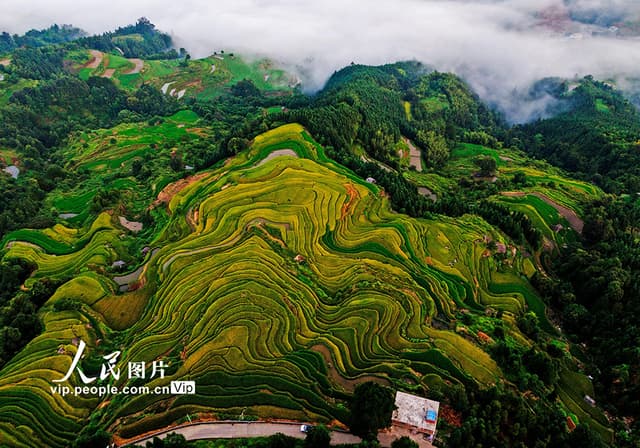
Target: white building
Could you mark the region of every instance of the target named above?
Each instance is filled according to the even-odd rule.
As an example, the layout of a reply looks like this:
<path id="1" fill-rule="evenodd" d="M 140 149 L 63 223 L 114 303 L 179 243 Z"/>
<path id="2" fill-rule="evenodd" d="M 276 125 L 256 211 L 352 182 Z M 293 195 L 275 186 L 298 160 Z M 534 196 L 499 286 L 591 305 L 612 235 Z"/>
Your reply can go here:
<path id="1" fill-rule="evenodd" d="M 439 407 L 439 402 L 402 392 L 397 392 L 395 402 L 397 408 L 393 413 L 392 420 L 396 425 L 408 427 L 430 435 L 435 433 L 437 423 Z"/>

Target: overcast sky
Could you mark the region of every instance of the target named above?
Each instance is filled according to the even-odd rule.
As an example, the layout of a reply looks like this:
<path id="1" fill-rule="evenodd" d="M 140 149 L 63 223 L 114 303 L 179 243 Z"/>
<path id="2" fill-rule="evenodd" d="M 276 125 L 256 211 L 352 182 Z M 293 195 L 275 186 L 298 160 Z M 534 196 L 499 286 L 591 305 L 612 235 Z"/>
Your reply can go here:
<path id="1" fill-rule="evenodd" d="M 570 77 L 591 74 L 599 78 L 640 75 L 640 40 L 632 37 L 623 38 L 608 29 L 613 23 L 640 18 L 640 0 L 281 0 L 236 0 L 223 2 L 205 0 L 3 0 L 0 17 L 0 29 L 19 34 L 29 29 L 46 27 L 53 23 L 70 23 L 92 33 L 100 33 L 134 21 L 141 16 L 147 16 L 160 29 L 171 33 L 178 45 L 187 48 L 195 58 L 221 50 L 267 55 L 287 64 L 303 66 L 306 86 L 310 89 L 319 88 L 333 71 L 351 63 L 378 64 L 416 58 L 443 71 L 454 71 L 464 76 L 482 97 L 498 104 L 516 121 L 524 120 L 545 104 L 545 99 L 526 105 L 513 103 L 514 91 L 525 91 L 533 81 L 548 76 Z"/>

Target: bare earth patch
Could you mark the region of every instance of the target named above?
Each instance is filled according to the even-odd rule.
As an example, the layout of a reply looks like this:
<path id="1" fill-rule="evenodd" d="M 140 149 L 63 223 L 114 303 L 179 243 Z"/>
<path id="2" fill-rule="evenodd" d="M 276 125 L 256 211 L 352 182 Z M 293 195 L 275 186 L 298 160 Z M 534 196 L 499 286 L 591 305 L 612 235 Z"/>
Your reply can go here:
<path id="1" fill-rule="evenodd" d="M 157 206 L 161 204 L 168 204 L 174 196 L 189 185 L 202 179 L 208 176 L 211 173 L 200 173 L 193 176 L 187 177 L 189 178 L 179 180 L 168 185 L 159 193 L 156 200 L 152 203 L 151 208 L 155 208 Z"/>
<path id="2" fill-rule="evenodd" d="M 357 190 L 352 184 L 348 183 L 344 185 L 347 191 L 348 197 L 349 195 L 348 201 L 343 204 L 341 211 L 341 219 L 344 219 L 347 215 L 355 198 L 360 198 Z"/>
<path id="3" fill-rule="evenodd" d="M 422 165 L 421 153 L 419 149 L 415 147 L 411 141 L 407 138 L 403 138 L 405 143 L 408 145 L 410 153 L 410 166 L 414 166 L 419 173 L 423 170 Z"/>
<path id="4" fill-rule="evenodd" d="M 97 68 L 101 65 L 103 58 L 103 53 L 99 51 L 95 50 L 90 50 L 90 55 L 91 53 L 92 59 L 83 67 L 93 69 Z"/>
<path id="5" fill-rule="evenodd" d="M 6 66 L 10 65 L 11 62 L 10 59 L 1 59 L 0 61 L 0 65 Z"/>
<path id="6" fill-rule="evenodd" d="M 272 152 L 266 157 L 257 163 L 255 166 L 260 166 L 267 162 L 276 157 L 283 156 L 289 156 L 298 157 L 297 153 L 294 151 L 290 149 L 280 149 Z"/>
<path id="7" fill-rule="evenodd" d="M 111 68 L 109 69 L 105 69 L 104 73 L 101 76 L 101 77 L 106 78 L 111 78 L 115 72 L 115 69 Z"/>
<path id="8" fill-rule="evenodd" d="M 144 61 L 140 59 L 136 58 L 131 58 L 133 59 L 128 59 L 128 61 L 134 63 L 134 67 L 130 70 L 122 72 L 122 74 L 133 74 L 140 73 L 140 72 L 144 66 Z"/>
<path id="9" fill-rule="evenodd" d="M 418 187 L 418 192 L 419 194 L 428 198 L 434 202 L 438 201 L 437 200 L 437 195 L 434 193 L 429 189 L 425 187 Z"/>
<path id="10" fill-rule="evenodd" d="M 125 218 L 126 217 L 120 216 L 119 219 L 121 225 L 129 230 L 133 232 L 138 232 L 142 230 L 144 225 L 140 222 L 130 221 Z"/>

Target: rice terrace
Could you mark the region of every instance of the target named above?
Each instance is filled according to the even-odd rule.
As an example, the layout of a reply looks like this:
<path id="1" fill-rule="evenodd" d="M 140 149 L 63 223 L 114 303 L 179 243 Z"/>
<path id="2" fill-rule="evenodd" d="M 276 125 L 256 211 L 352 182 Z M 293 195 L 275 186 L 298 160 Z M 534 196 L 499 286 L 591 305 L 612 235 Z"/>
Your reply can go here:
<path id="1" fill-rule="evenodd" d="M 170 446 L 193 447 L 328 447 L 331 443 L 354 447 L 607 446 L 633 447 L 636 440 L 636 352 L 631 345 L 640 199 L 634 174 L 624 175 L 611 154 L 597 153 L 593 167 L 581 151 L 615 151 L 631 161 L 640 141 L 640 113 L 614 87 L 591 78 L 540 81 L 559 104 L 557 113 L 527 123 L 512 124 L 483 101 L 462 78 L 413 60 L 377 66 L 351 64 L 333 73 L 322 89 L 311 94 L 301 88 L 303 72 L 263 56 L 242 55 L 218 49 L 205 58 L 193 58 L 143 16 L 136 23 L 93 37 L 68 24 L 0 39 L 0 199 L 0 445 L 14 447 Z"/>

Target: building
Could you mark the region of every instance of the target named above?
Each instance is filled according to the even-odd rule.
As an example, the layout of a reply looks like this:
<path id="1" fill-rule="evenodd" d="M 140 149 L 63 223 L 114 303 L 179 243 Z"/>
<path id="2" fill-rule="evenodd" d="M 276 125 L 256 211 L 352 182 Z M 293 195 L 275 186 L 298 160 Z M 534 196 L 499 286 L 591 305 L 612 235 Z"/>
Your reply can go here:
<path id="1" fill-rule="evenodd" d="M 435 434 L 438 416 L 439 406 L 439 402 L 402 392 L 397 392 L 395 401 L 396 409 L 393 413 L 392 420 L 395 425 L 408 428 L 432 436 Z"/>
<path id="2" fill-rule="evenodd" d="M 589 395 L 585 395 L 584 397 L 584 401 L 590 405 L 590 406 L 595 407 L 596 405 L 596 401 L 591 397 Z"/>
<path id="3" fill-rule="evenodd" d="M 125 266 L 126 268 L 126 262 L 125 262 L 122 260 L 118 260 L 118 261 L 113 262 L 111 267 L 114 269 L 123 269 Z"/>

